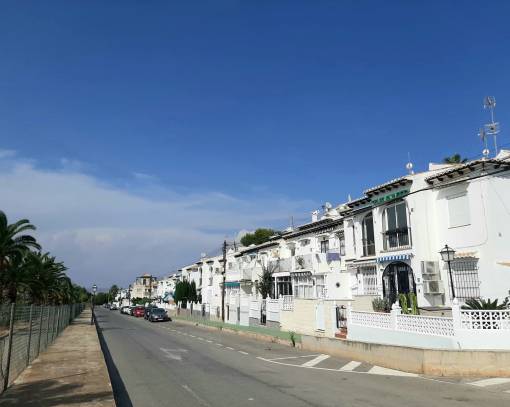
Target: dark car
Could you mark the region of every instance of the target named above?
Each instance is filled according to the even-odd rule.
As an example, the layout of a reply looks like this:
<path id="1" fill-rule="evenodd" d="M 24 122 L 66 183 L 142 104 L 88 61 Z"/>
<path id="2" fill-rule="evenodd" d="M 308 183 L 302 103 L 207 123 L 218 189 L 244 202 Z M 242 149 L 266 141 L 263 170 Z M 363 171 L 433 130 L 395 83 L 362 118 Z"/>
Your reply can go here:
<path id="1" fill-rule="evenodd" d="M 146 307 L 145 306 L 145 311 L 144 318 L 148 320 L 153 310 L 158 308 L 158 307 L 154 305 L 150 305 Z"/>
<path id="2" fill-rule="evenodd" d="M 132 315 L 136 317 L 143 317 L 145 313 L 145 307 L 141 306 L 138 306 L 134 307 Z"/>
<path id="3" fill-rule="evenodd" d="M 170 318 L 165 310 L 161 308 L 153 308 L 150 315 L 148 319 L 150 322 L 163 321 L 171 321 L 171 318 Z"/>

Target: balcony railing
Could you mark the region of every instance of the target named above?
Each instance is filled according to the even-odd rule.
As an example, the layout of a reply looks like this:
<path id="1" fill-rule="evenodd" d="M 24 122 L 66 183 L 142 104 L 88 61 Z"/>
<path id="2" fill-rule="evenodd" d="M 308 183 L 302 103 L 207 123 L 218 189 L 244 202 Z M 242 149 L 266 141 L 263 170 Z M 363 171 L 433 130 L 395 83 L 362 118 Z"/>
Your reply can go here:
<path id="1" fill-rule="evenodd" d="M 390 230 L 383 232 L 383 244 L 384 250 L 395 250 L 411 246 L 411 230 L 408 226 L 404 228 L 401 228 Z"/>
<path id="2" fill-rule="evenodd" d="M 374 256 L 375 254 L 375 242 L 367 240 L 368 239 L 363 239 L 363 256 Z"/>

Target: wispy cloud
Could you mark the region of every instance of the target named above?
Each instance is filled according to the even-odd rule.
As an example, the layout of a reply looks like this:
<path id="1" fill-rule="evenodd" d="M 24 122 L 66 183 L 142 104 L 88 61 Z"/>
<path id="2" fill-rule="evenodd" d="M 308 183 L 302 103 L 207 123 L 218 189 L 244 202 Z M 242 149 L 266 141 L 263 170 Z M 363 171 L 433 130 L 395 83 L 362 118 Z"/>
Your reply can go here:
<path id="1" fill-rule="evenodd" d="M 240 230 L 252 230 L 259 226 L 281 227 L 286 225 L 289 215 L 304 214 L 317 204 L 309 201 L 296 201 L 283 196 L 266 193 L 243 199 L 218 191 L 199 191 L 180 193 L 171 188 L 152 181 L 146 190 L 138 188 L 130 190 L 113 185 L 83 172 L 84 166 L 71 160 L 65 162 L 60 170 L 42 168 L 32 160 L 20 157 L 14 153 L 3 153 L 0 149 L 0 184 L 2 188 L 1 209 L 5 211 L 11 220 L 27 216 L 38 228 L 37 235 L 44 247 L 66 262 L 74 279 L 84 284 L 95 282 L 101 286 L 116 282 L 125 285 L 140 273 L 148 272 L 158 275 L 169 273 L 185 263 L 195 260 L 200 253 L 216 251 L 226 236 L 237 237 Z M 156 187 L 158 194 L 153 193 Z"/>

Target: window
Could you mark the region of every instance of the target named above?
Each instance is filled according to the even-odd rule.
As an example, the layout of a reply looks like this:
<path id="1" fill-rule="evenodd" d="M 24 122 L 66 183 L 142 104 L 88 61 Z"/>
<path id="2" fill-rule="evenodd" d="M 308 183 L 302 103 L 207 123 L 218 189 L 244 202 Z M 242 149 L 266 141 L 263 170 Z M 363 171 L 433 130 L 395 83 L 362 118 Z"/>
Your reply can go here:
<path id="1" fill-rule="evenodd" d="M 290 276 L 285 276 L 283 277 L 277 277 L 276 280 L 277 289 L 277 293 L 276 297 L 278 297 L 281 295 L 292 295 L 292 285 Z"/>
<path id="2" fill-rule="evenodd" d="M 378 295 L 377 270 L 375 265 L 371 266 L 364 266 L 359 268 L 357 276 L 358 278 L 358 295 Z"/>
<path id="3" fill-rule="evenodd" d="M 296 252 L 295 246 L 293 246 L 290 248 L 291 256 L 295 256 L 295 252 Z"/>
<path id="4" fill-rule="evenodd" d="M 341 232 L 338 234 L 339 242 L 339 250 L 340 256 L 345 256 L 345 237 L 343 232 Z"/>
<path id="5" fill-rule="evenodd" d="M 297 298 L 301 298 L 308 299 L 313 298 L 313 283 L 312 278 L 310 274 L 298 274 L 293 277 L 294 285 L 294 296 Z"/>
<path id="6" fill-rule="evenodd" d="M 454 284 L 456 297 L 460 300 L 465 300 L 471 298 L 480 298 L 480 285 L 478 273 L 478 259 L 474 258 L 460 258 L 454 260 L 451 264 L 452 273 Z"/>
<path id="7" fill-rule="evenodd" d="M 363 256 L 371 256 L 375 255 L 375 241 L 374 234 L 373 217 L 372 213 L 368 213 L 364 218 L 362 222 L 363 247 Z"/>
<path id="8" fill-rule="evenodd" d="M 326 276 L 322 275 L 315 276 L 316 298 L 326 298 L 326 288 L 325 277 Z"/>
<path id="9" fill-rule="evenodd" d="M 323 253 L 327 253 L 329 249 L 329 240 L 325 239 L 327 240 L 324 240 L 320 241 L 320 252 Z"/>
<path id="10" fill-rule="evenodd" d="M 447 198 L 448 203 L 449 223 L 450 228 L 465 226 L 470 224 L 470 211 L 468 198 L 466 194 L 461 194 L 463 195 L 458 195 Z"/>
<path id="11" fill-rule="evenodd" d="M 384 249 L 386 250 L 409 246 L 410 244 L 410 236 L 407 219 L 407 208 L 405 202 L 401 201 L 394 205 L 392 205 L 386 208 L 383 215 L 383 223 L 385 228 L 384 237 Z"/>

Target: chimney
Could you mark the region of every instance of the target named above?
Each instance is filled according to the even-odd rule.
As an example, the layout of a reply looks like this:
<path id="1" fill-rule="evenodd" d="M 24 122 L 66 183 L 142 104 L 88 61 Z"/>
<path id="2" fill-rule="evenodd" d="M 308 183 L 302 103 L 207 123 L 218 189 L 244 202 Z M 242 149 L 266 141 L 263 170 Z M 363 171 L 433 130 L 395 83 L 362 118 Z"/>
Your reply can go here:
<path id="1" fill-rule="evenodd" d="M 316 210 L 312 212 L 312 222 L 314 222 L 318 221 L 318 218 L 319 212 L 320 211 Z"/>

